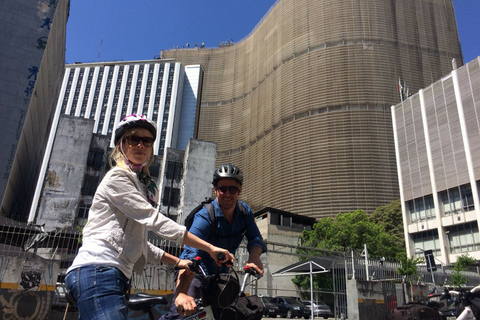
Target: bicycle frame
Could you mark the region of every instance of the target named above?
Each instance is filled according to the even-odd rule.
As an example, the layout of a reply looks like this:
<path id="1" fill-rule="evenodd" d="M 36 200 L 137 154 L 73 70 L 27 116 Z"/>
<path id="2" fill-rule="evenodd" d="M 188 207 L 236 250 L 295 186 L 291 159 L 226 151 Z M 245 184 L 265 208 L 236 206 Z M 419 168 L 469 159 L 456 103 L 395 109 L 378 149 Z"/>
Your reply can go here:
<path id="1" fill-rule="evenodd" d="M 468 300 L 468 297 L 465 297 L 463 292 L 458 291 L 454 290 L 450 290 L 446 289 L 445 293 L 441 295 L 443 298 L 447 298 L 451 295 L 453 295 L 460 298 L 460 300 L 463 300 L 465 306 L 463 311 L 462 311 L 460 315 L 458 315 L 456 319 L 458 320 L 462 320 L 467 319 L 467 317 L 471 314 L 473 314 L 472 308 L 470 306 L 470 302 L 464 300 Z M 474 293 L 478 291 L 480 291 L 480 286 L 477 286 L 472 289 L 468 291 L 471 293 Z"/>
<path id="2" fill-rule="evenodd" d="M 212 308 L 210 305 L 203 307 L 201 298 L 197 303 L 198 307 L 198 312 L 195 313 L 183 319 L 184 320 L 215 320 Z M 257 275 L 254 269 L 248 268 L 247 269 L 247 265 L 244 269 L 245 273 L 240 290 L 239 296 L 243 296 L 245 288 L 248 284 L 248 281 L 251 275 L 257 276 Z M 203 270 L 199 264 L 198 266 L 203 274 L 205 274 Z"/>

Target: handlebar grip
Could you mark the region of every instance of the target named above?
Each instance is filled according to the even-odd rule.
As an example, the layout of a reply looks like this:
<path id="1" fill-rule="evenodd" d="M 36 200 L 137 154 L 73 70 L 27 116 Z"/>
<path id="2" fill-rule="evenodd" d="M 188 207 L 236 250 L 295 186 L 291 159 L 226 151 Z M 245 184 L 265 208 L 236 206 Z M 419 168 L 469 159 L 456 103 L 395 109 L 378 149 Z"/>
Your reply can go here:
<path id="1" fill-rule="evenodd" d="M 188 265 L 189 269 L 193 271 L 195 273 L 199 273 L 199 268 L 202 261 L 201 257 L 198 256 L 194 258 L 196 259 L 192 259 L 190 263 Z"/>
<path id="2" fill-rule="evenodd" d="M 223 252 L 219 252 L 218 254 L 217 252 L 217 259 L 220 261 L 225 259 L 225 254 Z M 230 260 L 228 260 L 223 263 L 225 265 L 233 265 L 233 262 Z"/>
<path id="3" fill-rule="evenodd" d="M 258 278 L 258 273 L 255 269 L 250 267 L 251 266 L 246 265 L 244 268 L 244 270 L 245 272 L 250 274 Z"/>

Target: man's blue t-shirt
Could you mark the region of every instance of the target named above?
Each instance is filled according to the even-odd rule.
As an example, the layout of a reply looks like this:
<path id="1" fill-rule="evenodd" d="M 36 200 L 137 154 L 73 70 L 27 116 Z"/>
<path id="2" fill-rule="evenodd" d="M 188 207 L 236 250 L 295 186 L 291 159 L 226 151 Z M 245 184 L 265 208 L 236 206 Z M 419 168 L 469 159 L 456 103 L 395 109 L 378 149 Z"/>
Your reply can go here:
<path id="1" fill-rule="evenodd" d="M 214 209 L 217 225 L 214 235 L 209 239 L 212 227 L 212 222 L 205 207 L 196 213 L 192 224 L 189 231 L 200 238 L 218 247 L 226 249 L 234 255 L 245 235 L 247 239 L 247 249 L 249 252 L 252 247 L 257 246 L 262 248 L 262 252 L 266 252 L 266 246 L 255 222 L 253 214 L 249 206 L 241 201 L 237 201 L 232 226 L 228 221 L 223 214 L 216 199 L 211 202 Z M 213 274 L 217 271 L 217 266 L 209 254 L 204 251 L 186 245 L 184 250 L 180 256 L 181 259 L 186 259 L 191 260 L 198 256 L 202 258 L 202 267 L 206 274 Z M 238 205 L 243 205 L 245 209 L 246 219 L 240 215 L 242 215 Z M 223 266 L 220 272 L 223 273 L 227 272 L 227 267 Z"/>

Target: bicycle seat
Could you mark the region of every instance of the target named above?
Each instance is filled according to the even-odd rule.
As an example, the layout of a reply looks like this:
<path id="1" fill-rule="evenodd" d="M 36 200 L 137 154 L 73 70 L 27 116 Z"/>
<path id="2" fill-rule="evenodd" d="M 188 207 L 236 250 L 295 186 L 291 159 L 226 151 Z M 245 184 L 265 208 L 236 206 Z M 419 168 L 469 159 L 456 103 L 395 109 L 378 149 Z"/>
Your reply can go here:
<path id="1" fill-rule="evenodd" d="M 138 311 L 141 310 L 150 309 L 152 306 L 160 304 L 164 305 L 168 304 L 168 302 L 166 298 L 162 296 L 154 296 L 143 293 L 137 293 L 139 294 L 135 294 L 131 295 L 127 303 L 129 308 L 132 310 Z"/>

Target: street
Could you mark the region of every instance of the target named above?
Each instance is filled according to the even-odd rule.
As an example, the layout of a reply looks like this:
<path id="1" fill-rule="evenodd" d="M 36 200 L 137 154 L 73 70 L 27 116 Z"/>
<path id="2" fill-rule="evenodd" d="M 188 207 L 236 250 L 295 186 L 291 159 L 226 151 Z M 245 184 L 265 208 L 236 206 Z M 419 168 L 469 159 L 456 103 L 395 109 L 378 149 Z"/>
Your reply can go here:
<path id="1" fill-rule="evenodd" d="M 287 318 L 279 317 L 275 318 L 267 317 L 263 317 L 262 320 L 272 319 L 281 320 L 288 320 L 291 318 Z M 321 320 L 325 318 L 321 317 L 316 317 L 313 319 L 317 320 Z M 336 318 L 332 317 L 331 318 L 327 318 L 327 320 L 333 320 Z M 292 319 L 296 319 L 300 320 L 304 318 L 294 318 Z"/>

